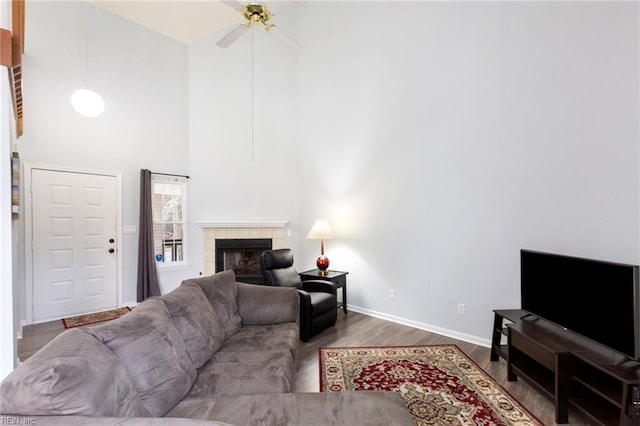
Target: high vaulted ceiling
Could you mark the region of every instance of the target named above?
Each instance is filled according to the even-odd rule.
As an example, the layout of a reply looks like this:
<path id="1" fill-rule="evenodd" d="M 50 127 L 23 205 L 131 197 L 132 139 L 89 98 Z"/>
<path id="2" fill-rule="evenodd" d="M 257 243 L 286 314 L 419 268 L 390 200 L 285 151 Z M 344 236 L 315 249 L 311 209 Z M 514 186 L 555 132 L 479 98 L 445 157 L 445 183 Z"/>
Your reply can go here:
<path id="1" fill-rule="evenodd" d="M 87 0 L 92 4 L 128 20 L 186 44 L 197 41 L 206 36 L 243 21 L 243 17 L 231 7 L 217 0 L 128 0 Z"/>

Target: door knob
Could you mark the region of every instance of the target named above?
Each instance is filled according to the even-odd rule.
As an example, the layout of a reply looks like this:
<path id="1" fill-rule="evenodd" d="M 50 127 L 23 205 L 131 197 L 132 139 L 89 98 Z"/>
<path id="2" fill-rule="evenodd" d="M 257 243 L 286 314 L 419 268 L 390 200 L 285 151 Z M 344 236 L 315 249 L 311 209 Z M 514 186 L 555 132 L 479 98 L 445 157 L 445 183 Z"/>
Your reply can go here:
<path id="1" fill-rule="evenodd" d="M 109 253 L 113 253 L 116 251 L 112 248 L 108 250 Z"/>
<path id="2" fill-rule="evenodd" d="M 109 243 L 114 243 L 115 241 L 112 237 L 110 240 L 109 238 Z"/>

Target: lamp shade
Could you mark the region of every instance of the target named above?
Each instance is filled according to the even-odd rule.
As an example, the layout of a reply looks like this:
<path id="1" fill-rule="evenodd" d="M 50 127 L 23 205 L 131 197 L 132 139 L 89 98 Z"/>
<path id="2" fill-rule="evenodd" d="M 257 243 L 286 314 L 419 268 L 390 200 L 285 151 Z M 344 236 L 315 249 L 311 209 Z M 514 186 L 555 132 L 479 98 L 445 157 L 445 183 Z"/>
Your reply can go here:
<path id="1" fill-rule="evenodd" d="M 334 234 L 329 224 L 326 220 L 316 220 L 312 228 L 308 234 L 306 238 L 309 239 L 319 239 L 323 240 L 328 239 L 335 239 Z"/>

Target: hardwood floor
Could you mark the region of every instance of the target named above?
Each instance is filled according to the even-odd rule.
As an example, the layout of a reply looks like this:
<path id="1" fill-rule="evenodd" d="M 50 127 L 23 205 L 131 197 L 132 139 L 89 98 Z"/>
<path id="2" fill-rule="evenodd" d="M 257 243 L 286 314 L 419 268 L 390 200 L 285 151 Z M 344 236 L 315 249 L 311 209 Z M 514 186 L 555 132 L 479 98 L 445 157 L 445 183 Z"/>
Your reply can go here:
<path id="1" fill-rule="evenodd" d="M 507 382 L 506 364 L 503 359 L 495 363 L 489 360 L 489 349 L 469 343 L 376 318 L 354 312 L 346 314 L 339 311 L 337 325 L 329 329 L 305 342 L 300 342 L 297 377 L 293 388 L 297 392 L 319 392 L 318 348 L 323 347 L 334 347 L 412 345 L 447 344 L 455 344 L 544 424 L 555 426 L 553 405 L 547 400 L 521 380 L 514 382 Z M 32 325 L 23 328 L 23 338 L 18 341 L 18 355 L 21 360 L 25 360 L 64 329 L 60 320 L 52 322 Z M 589 425 L 571 413 L 569 419 L 571 425 Z"/>

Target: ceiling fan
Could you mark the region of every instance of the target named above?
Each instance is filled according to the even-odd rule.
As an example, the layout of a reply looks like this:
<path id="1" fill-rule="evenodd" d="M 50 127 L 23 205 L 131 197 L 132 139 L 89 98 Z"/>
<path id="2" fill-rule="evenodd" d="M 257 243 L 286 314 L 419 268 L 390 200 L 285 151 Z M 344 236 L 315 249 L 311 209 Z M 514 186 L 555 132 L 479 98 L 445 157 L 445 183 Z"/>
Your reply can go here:
<path id="1" fill-rule="evenodd" d="M 250 28 L 257 25 L 263 25 L 266 31 L 287 47 L 294 53 L 300 53 L 303 49 L 303 47 L 276 25 L 269 22 L 274 15 L 267 8 L 265 4 L 256 2 L 251 2 L 244 4 L 234 0 L 220 0 L 225 4 L 229 5 L 241 13 L 245 19 L 240 25 L 229 32 L 216 43 L 220 47 L 227 48 L 237 40 Z"/>

